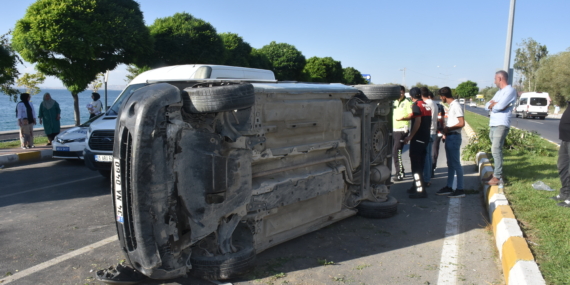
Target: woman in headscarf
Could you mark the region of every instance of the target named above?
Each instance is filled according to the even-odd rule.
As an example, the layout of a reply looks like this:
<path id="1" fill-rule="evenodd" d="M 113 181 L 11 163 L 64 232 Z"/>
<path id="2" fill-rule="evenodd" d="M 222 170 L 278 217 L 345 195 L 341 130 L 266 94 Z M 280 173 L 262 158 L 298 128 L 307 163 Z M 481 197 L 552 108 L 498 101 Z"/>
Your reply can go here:
<path id="1" fill-rule="evenodd" d="M 102 104 L 100 100 L 100 94 L 93 92 L 91 97 L 93 100 L 94 101 L 87 105 L 87 107 L 90 113 L 90 119 L 100 114 L 101 114 L 102 108 Z"/>
<path id="2" fill-rule="evenodd" d="M 33 127 L 36 122 L 35 120 L 36 116 L 35 110 L 33 105 L 30 101 L 30 95 L 27 93 L 22 93 L 20 96 L 21 101 L 17 104 L 16 109 L 16 116 L 18 120 L 18 125 L 20 128 L 21 142 L 21 146 L 23 149 L 35 147 L 33 140 Z"/>
<path id="3" fill-rule="evenodd" d="M 60 130 L 60 115 L 61 111 L 59 105 L 56 101 L 52 99 L 50 93 L 44 93 L 43 101 L 40 105 L 38 119 L 39 117 L 39 123 L 44 125 L 44 131 L 48 139 L 48 145 L 52 145 L 52 142 L 57 134 L 59 134 Z"/>

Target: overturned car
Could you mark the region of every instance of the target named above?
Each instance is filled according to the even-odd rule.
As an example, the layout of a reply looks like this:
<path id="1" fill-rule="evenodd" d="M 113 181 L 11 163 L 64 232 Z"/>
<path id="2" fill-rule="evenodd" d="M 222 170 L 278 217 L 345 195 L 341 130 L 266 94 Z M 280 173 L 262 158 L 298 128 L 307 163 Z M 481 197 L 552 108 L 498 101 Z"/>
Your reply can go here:
<path id="1" fill-rule="evenodd" d="M 208 279 L 228 279 L 241 274 L 254 267 L 255 255 L 261 251 L 358 213 L 369 218 L 388 218 L 397 212 L 397 201 L 389 195 L 391 139 L 391 102 L 399 97 L 399 87 L 394 85 L 358 85 L 264 82 L 229 80 L 155 82 L 134 92 L 123 104 L 117 122 L 113 154 L 112 187 L 117 229 L 122 249 L 131 265 L 146 276 L 156 279 L 169 279 L 189 274 Z"/>

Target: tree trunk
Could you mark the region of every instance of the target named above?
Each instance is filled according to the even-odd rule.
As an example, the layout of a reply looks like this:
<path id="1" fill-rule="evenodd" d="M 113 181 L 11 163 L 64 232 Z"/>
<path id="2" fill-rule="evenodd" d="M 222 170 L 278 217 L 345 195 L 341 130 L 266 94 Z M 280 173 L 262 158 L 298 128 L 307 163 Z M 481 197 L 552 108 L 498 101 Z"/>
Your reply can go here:
<path id="1" fill-rule="evenodd" d="M 80 114 L 78 98 L 78 94 L 72 92 L 72 96 L 74 100 L 74 110 L 75 126 L 79 126 L 80 124 Z"/>

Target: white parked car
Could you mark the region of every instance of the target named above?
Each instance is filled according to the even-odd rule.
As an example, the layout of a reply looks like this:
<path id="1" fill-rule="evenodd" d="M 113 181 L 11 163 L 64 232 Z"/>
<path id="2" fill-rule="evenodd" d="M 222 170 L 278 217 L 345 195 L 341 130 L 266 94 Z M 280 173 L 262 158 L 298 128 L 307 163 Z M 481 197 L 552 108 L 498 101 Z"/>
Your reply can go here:
<path id="1" fill-rule="evenodd" d="M 468 105 L 471 107 L 477 107 L 477 104 L 474 102 L 472 102 Z"/>
<path id="2" fill-rule="evenodd" d="M 83 124 L 78 127 L 74 127 L 66 130 L 62 132 L 56 136 L 52 143 L 53 151 L 52 158 L 71 159 L 79 159 L 84 160 L 83 151 L 85 147 L 88 129 L 91 123 L 95 120 L 101 116 L 99 115 L 89 120 Z"/>
<path id="3" fill-rule="evenodd" d="M 105 177 L 110 177 L 116 121 L 119 110 L 125 98 L 130 97 L 133 92 L 140 88 L 148 85 L 155 81 L 161 81 L 176 80 L 183 81 L 216 82 L 222 80 L 232 79 L 245 81 L 266 82 L 276 82 L 273 71 L 268 70 L 220 65 L 212 65 L 188 64 L 186 65 L 169 66 L 146 71 L 135 77 L 117 98 L 109 110 L 100 119 L 95 121 L 89 128 L 87 135 L 87 142 L 83 150 L 84 160 L 87 167 L 92 170 L 98 171 Z"/>

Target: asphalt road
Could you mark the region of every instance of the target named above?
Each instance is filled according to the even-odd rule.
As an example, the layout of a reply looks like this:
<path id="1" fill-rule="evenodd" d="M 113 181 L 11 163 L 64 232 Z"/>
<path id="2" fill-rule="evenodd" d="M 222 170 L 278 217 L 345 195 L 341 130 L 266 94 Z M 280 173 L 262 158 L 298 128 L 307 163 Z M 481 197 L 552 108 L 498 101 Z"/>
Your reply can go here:
<path id="1" fill-rule="evenodd" d="M 511 126 L 519 128 L 524 130 L 535 131 L 541 135 L 542 137 L 547 139 L 558 144 L 561 142 L 558 136 L 558 128 L 560 120 L 559 118 L 546 117 L 544 120 L 536 119 L 524 119 L 520 117 L 517 118 L 513 113 L 511 120 Z M 466 110 L 474 112 L 481 115 L 488 116 L 488 111 L 484 110 L 483 106 L 473 107 L 465 106 Z"/>
<path id="2" fill-rule="evenodd" d="M 432 194 L 445 185 L 447 172 L 444 145 L 442 145 L 438 166 L 428 199 L 410 200 L 405 192 L 411 185 L 407 151 L 404 155 L 408 178 L 391 186 L 391 192 L 400 202 L 397 216 L 387 219 L 375 220 L 354 216 L 317 231 L 274 247 L 259 254 L 254 272 L 237 280 L 229 280 L 234 284 L 471 284 L 504 284 L 492 235 L 487 227 L 486 215 L 477 186 L 476 167 L 468 161 L 464 167 L 466 188 L 471 194 L 453 204 L 458 213 L 449 215 L 450 198 Z M 0 170 L 0 284 L 100 284 L 94 280 L 95 271 L 115 264 L 123 259 L 114 224 L 111 196 L 109 192 L 109 181 L 77 162 L 50 160 L 43 162 L 14 166 Z M 140 284 L 213 284 L 208 281 L 185 278 L 167 281 L 145 281 Z M 456 232 L 449 230 L 450 218 L 457 223 Z M 449 237 L 456 242 L 450 248 Z M 19 279 L 11 282 L 10 277 Z"/>

